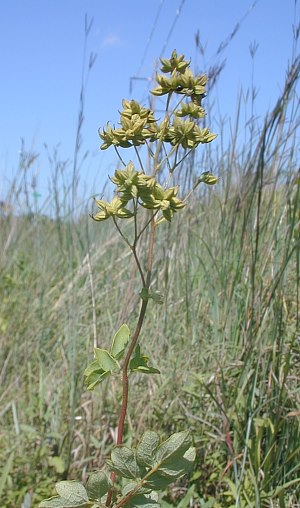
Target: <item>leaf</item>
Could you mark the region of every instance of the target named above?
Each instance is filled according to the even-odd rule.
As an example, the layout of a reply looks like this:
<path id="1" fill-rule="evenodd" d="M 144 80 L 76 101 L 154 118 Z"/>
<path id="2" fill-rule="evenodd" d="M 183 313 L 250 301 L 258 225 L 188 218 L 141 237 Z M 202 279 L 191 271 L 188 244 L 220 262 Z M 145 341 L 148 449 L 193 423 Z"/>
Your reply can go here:
<path id="1" fill-rule="evenodd" d="M 130 362 L 129 367 L 131 371 L 135 371 L 147 374 L 160 374 L 159 370 L 148 365 L 150 359 L 146 356 L 141 355 L 140 351 L 140 347 L 138 344 L 135 349 L 135 352 L 133 357 Z"/>
<path id="2" fill-rule="evenodd" d="M 63 508 L 68 506 L 64 503 L 67 501 L 58 496 L 54 496 L 39 503 L 39 508 Z"/>
<path id="3" fill-rule="evenodd" d="M 86 487 L 88 498 L 94 501 L 100 501 L 103 496 L 107 493 L 110 487 L 110 482 L 106 474 L 102 471 L 98 471 L 90 474 L 87 483 Z"/>
<path id="4" fill-rule="evenodd" d="M 149 289 L 145 287 L 143 287 L 140 293 L 140 296 L 142 300 L 146 300 L 149 299 Z"/>
<path id="5" fill-rule="evenodd" d="M 133 482 L 135 481 L 128 481 L 130 482 L 126 483 L 122 489 L 122 496 L 125 496 L 130 492 L 137 488 L 138 482 L 139 481 Z M 139 488 L 139 492 L 141 492 L 142 488 Z M 149 490 L 148 488 L 147 493 Z M 146 491 L 146 489 L 143 490 Z"/>
<path id="6" fill-rule="evenodd" d="M 133 451 L 127 447 L 123 445 L 118 445 L 112 450 L 111 455 L 112 469 L 123 477 L 132 479 L 141 478 L 141 471 L 136 461 L 135 456 Z"/>
<path id="7" fill-rule="evenodd" d="M 150 292 L 148 288 L 145 287 L 141 289 L 140 296 L 143 301 L 144 300 L 152 299 L 155 303 L 159 304 L 163 304 L 164 300 L 164 298 L 162 294 L 158 291 L 154 291 Z"/>
<path id="8" fill-rule="evenodd" d="M 97 361 L 98 361 L 99 365 L 105 372 L 109 371 L 112 372 L 120 370 L 120 367 L 118 363 L 114 357 L 106 350 L 98 348 L 95 348 L 94 351 L 95 356 Z"/>
<path id="9" fill-rule="evenodd" d="M 269 496 L 273 499 L 280 495 L 284 491 L 292 486 L 296 485 L 300 483 L 300 479 L 299 478 L 295 478 L 295 479 L 289 481 L 282 485 L 277 486 L 275 489 L 268 493 Z"/>
<path id="10" fill-rule="evenodd" d="M 191 499 L 193 499 L 195 494 L 195 485 L 193 484 L 188 490 L 185 495 L 181 500 L 177 507 L 178 508 L 188 508 L 189 506 L 193 506 L 191 504 Z M 196 494 L 197 495 L 197 499 L 199 499 L 198 495 Z"/>
<path id="11" fill-rule="evenodd" d="M 13 465 L 14 456 L 14 452 L 11 452 L 11 453 L 8 458 L 4 467 L 3 468 L 0 479 L 0 497 L 3 491 L 8 477 Z"/>
<path id="12" fill-rule="evenodd" d="M 137 447 L 136 456 L 137 461 L 139 465 L 146 467 L 152 467 L 155 463 L 155 454 L 157 449 L 159 445 L 159 437 L 157 433 L 152 431 L 146 431 L 143 435 Z"/>
<path id="13" fill-rule="evenodd" d="M 158 472 L 154 472 L 146 479 L 148 480 L 143 483 L 144 486 L 153 490 L 165 490 L 169 484 L 173 482 L 174 480 L 173 478 L 169 478 L 165 476 L 163 476 L 159 473 Z"/>
<path id="14" fill-rule="evenodd" d="M 162 463 L 162 464 L 166 461 L 171 458 L 175 459 L 183 457 L 183 456 L 190 446 L 191 442 L 190 440 L 189 433 L 185 431 L 176 433 L 170 436 L 167 440 L 162 443 L 158 449 L 156 457 L 158 463 Z"/>
<path id="15" fill-rule="evenodd" d="M 106 377 L 110 375 L 112 371 L 120 368 L 118 362 L 104 349 L 95 348 L 95 353 L 96 359 L 88 365 L 84 372 L 84 376 L 86 377 L 85 383 L 88 390 L 94 390 L 95 386 L 103 381 Z"/>
<path id="16" fill-rule="evenodd" d="M 48 459 L 49 465 L 50 467 L 54 467 L 56 471 L 58 474 L 62 474 L 65 470 L 65 466 L 66 467 L 63 459 L 59 456 L 52 456 L 54 457 L 49 457 L 49 461 Z"/>
<path id="17" fill-rule="evenodd" d="M 39 504 L 39 508 L 87 508 L 90 504 L 86 502 L 78 504 L 68 500 L 68 499 L 57 496 L 55 496 L 50 498 L 43 501 Z"/>
<path id="18" fill-rule="evenodd" d="M 93 361 L 87 367 L 84 372 L 84 376 L 86 377 L 85 384 L 87 385 L 87 389 L 89 390 L 93 390 L 97 384 L 101 383 L 110 373 L 110 371 L 106 372 L 102 369 L 97 359 Z"/>
<path id="19" fill-rule="evenodd" d="M 87 379 L 86 381 L 87 387 L 88 390 L 92 391 L 96 386 L 98 384 L 104 381 L 104 379 L 110 375 L 111 373 L 110 371 L 106 372 L 105 372 L 101 370 L 101 372 L 95 372 L 90 375 Z"/>
<path id="20" fill-rule="evenodd" d="M 40 508 L 84 508 L 90 505 L 87 494 L 86 490 L 82 484 L 78 482 L 74 481 L 62 481 L 57 483 L 55 487 L 57 492 L 59 496 L 52 497 L 46 500 L 41 502 L 39 505 Z"/>
<path id="21" fill-rule="evenodd" d="M 160 304 L 160 305 L 164 303 L 164 296 L 158 291 L 154 291 L 149 293 L 149 298 L 153 300 L 155 303 Z"/>
<path id="22" fill-rule="evenodd" d="M 124 505 L 124 508 L 137 508 L 141 507 L 146 508 L 159 508 L 160 505 L 158 504 L 156 499 L 152 499 L 151 497 L 141 494 L 137 494 L 130 498 L 129 502 Z"/>
<path id="23" fill-rule="evenodd" d="M 182 458 L 175 457 L 171 457 L 168 459 L 163 461 L 163 465 L 158 468 L 157 472 L 165 476 L 174 480 L 193 470 L 195 458 L 196 458 L 196 452 L 195 448 L 191 447 L 185 452 Z"/>
<path id="24" fill-rule="evenodd" d="M 85 487 L 80 483 L 76 481 L 62 481 L 57 483 L 55 487 L 58 494 L 63 498 L 65 498 L 74 503 L 78 505 L 83 504 L 88 501 L 87 493 Z"/>
<path id="25" fill-rule="evenodd" d="M 103 373 L 104 371 L 97 360 L 95 360 L 89 364 L 86 368 L 84 372 L 84 376 L 88 377 L 89 376 L 93 373 L 95 372 L 99 373 Z"/>
<path id="26" fill-rule="evenodd" d="M 115 359 L 119 360 L 123 355 L 125 348 L 128 343 L 130 335 L 130 331 L 127 325 L 123 324 L 116 333 L 113 339 L 111 350 L 111 354 Z"/>

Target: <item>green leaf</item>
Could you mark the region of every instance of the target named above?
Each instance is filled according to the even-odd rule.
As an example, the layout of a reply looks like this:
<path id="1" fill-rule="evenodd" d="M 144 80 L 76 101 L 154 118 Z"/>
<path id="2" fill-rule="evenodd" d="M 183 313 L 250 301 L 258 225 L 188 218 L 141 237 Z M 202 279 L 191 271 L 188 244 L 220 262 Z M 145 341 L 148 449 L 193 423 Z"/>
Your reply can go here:
<path id="1" fill-rule="evenodd" d="M 84 487 L 81 483 L 74 481 L 62 481 L 57 483 L 55 487 L 57 492 L 60 496 L 55 496 L 41 502 L 39 505 L 40 508 L 84 508 L 90 505 L 88 500 L 87 493 Z"/>
<path id="2" fill-rule="evenodd" d="M 85 502 L 83 503 L 75 503 L 65 498 L 59 497 L 60 496 L 56 496 L 43 501 L 39 504 L 39 508 L 86 508 L 91 505 L 90 504 Z"/>
<path id="3" fill-rule="evenodd" d="M 112 450 L 111 455 L 111 461 L 112 463 L 111 468 L 123 477 L 132 479 L 141 478 L 141 471 L 136 461 L 134 452 L 126 446 L 122 445 L 118 445 Z"/>
<path id="4" fill-rule="evenodd" d="M 99 383 L 103 382 L 105 378 L 109 376 L 112 373 L 109 371 L 105 372 L 101 370 L 100 372 L 95 372 L 90 375 L 87 379 L 86 381 L 87 387 L 88 390 L 92 391 Z"/>
<path id="5" fill-rule="evenodd" d="M 138 344 L 135 349 L 135 352 L 133 357 L 130 362 L 129 367 L 131 371 L 135 371 L 147 374 L 160 374 L 159 370 L 148 365 L 150 359 L 146 356 L 142 356 L 140 352 L 140 347 Z"/>
<path id="6" fill-rule="evenodd" d="M 146 508 L 157 508 L 160 506 L 157 501 L 157 500 L 152 498 L 149 496 L 141 494 L 137 494 L 132 497 L 124 506 L 124 508 L 137 508 L 141 507 Z"/>
<path id="7" fill-rule="evenodd" d="M 110 487 L 110 482 L 106 474 L 102 471 L 98 471 L 90 474 L 86 486 L 88 498 L 94 501 L 100 501 L 103 496 L 107 493 Z"/>
<path id="8" fill-rule="evenodd" d="M 155 303 L 159 304 L 163 304 L 164 300 L 164 298 L 162 294 L 158 291 L 149 291 L 149 289 L 145 287 L 141 290 L 140 295 L 141 299 L 144 300 L 152 299 Z"/>
<path id="9" fill-rule="evenodd" d="M 191 501 L 193 498 L 194 500 L 194 495 L 198 500 L 199 498 L 196 492 L 195 491 L 195 486 L 193 483 L 184 496 L 181 500 L 177 507 L 178 508 L 187 508 L 190 506 L 192 506 Z"/>
<path id="10" fill-rule="evenodd" d="M 190 437 L 188 432 L 185 431 L 176 433 L 170 436 L 167 440 L 162 443 L 158 449 L 156 457 L 158 463 L 163 463 L 167 460 L 171 458 L 176 459 L 182 457 L 191 445 Z"/>
<path id="11" fill-rule="evenodd" d="M 54 496 L 39 503 L 39 508 L 68 508 L 73 507 L 73 504 L 67 504 L 68 502 L 67 500 L 62 498 L 58 496 Z"/>
<path id="12" fill-rule="evenodd" d="M 127 346 L 129 339 L 130 335 L 130 331 L 127 325 L 123 324 L 116 333 L 113 339 L 111 350 L 111 354 L 115 359 L 119 360 L 123 356 L 126 345 Z"/>
<path id="13" fill-rule="evenodd" d="M 54 467 L 56 471 L 58 474 L 62 474 L 65 470 L 65 466 L 66 467 L 63 459 L 59 456 L 52 456 L 54 457 L 49 457 L 48 461 L 50 467 Z"/>
<path id="14" fill-rule="evenodd" d="M 8 458 L 4 467 L 3 468 L 0 479 L 0 497 L 3 491 L 8 477 L 13 466 L 14 456 L 14 452 L 11 452 L 11 453 Z"/>
<path id="15" fill-rule="evenodd" d="M 158 504 L 158 496 L 157 492 L 153 491 L 149 492 L 149 489 L 139 488 L 139 490 L 133 494 L 124 506 L 128 508 L 130 507 L 132 508 L 141 506 L 145 508 L 157 508 L 161 505 Z M 129 482 L 122 490 L 122 496 L 124 497 L 126 496 L 137 487 L 137 484 L 133 482 Z"/>
<path id="16" fill-rule="evenodd" d="M 140 295 L 141 299 L 145 300 L 149 299 L 149 289 L 145 287 L 144 286 L 140 292 Z"/>
<path id="17" fill-rule="evenodd" d="M 88 377 L 89 376 L 93 373 L 103 373 L 104 371 L 99 364 L 98 360 L 95 360 L 89 364 L 86 368 L 84 372 L 84 376 Z"/>
<path id="18" fill-rule="evenodd" d="M 153 490 L 165 490 L 168 486 L 168 485 L 174 481 L 174 479 L 163 476 L 159 473 L 157 472 L 153 472 L 147 479 L 147 481 L 143 484 L 144 486 Z"/>
<path id="19" fill-rule="evenodd" d="M 120 367 L 118 363 L 114 357 L 106 350 L 98 348 L 95 348 L 94 351 L 95 356 L 97 361 L 98 361 L 99 365 L 105 372 L 110 371 L 112 372 L 120 370 Z"/>
<path id="20" fill-rule="evenodd" d="M 130 492 L 136 489 L 138 484 L 138 479 L 136 482 L 132 481 L 130 481 L 124 485 L 121 492 L 123 497 L 127 495 Z M 148 493 L 149 489 L 144 489 L 145 493 L 147 491 Z M 142 488 L 139 488 L 139 492 L 141 492 Z M 143 491 L 142 493 L 144 493 Z"/>
<path id="21" fill-rule="evenodd" d="M 137 447 L 136 456 L 137 461 L 139 465 L 146 467 L 152 467 L 155 463 L 155 454 L 159 445 L 159 437 L 157 433 L 152 431 L 146 431 L 143 435 Z"/>
<path id="22" fill-rule="evenodd" d="M 90 507 L 90 503 L 86 502 L 78 504 L 68 500 L 68 499 L 57 496 L 56 496 L 44 501 L 39 504 L 39 508 L 86 508 Z"/>
<path id="23" fill-rule="evenodd" d="M 78 505 L 83 504 L 88 501 L 88 498 L 86 490 L 82 484 L 76 481 L 62 481 L 57 483 L 55 487 L 57 492 L 62 498 L 66 498 L 69 501 L 75 503 L 74 506 Z"/>
<path id="24" fill-rule="evenodd" d="M 164 297 L 159 291 L 149 292 L 149 298 L 151 298 L 155 303 L 160 304 L 160 305 L 164 303 Z"/>
<path id="25" fill-rule="evenodd" d="M 196 452 L 195 448 L 191 447 L 185 453 L 182 458 L 177 458 L 171 457 L 168 459 L 163 461 L 163 464 L 158 468 L 157 472 L 165 476 L 174 480 L 193 470 L 195 458 L 196 458 Z"/>
<path id="26" fill-rule="evenodd" d="M 104 371 L 101 367 L 98 360 L 94 360 L 94 361 L 90 363 L 87 367 L 84 372 L 84 376 L 86 377 L 85 384 L 87 385 L 87 389 L 91 391 L 92 390 L 94 389 L 96 385 L 102 382 L 111 372 L 109 371 Z"/>

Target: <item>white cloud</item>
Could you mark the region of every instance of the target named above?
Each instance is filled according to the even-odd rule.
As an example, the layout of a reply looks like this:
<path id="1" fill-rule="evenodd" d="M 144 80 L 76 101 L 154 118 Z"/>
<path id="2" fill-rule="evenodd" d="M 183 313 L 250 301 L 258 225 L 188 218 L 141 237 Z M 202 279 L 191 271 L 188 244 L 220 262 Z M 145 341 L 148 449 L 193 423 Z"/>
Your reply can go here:
<path id="1" fill-rule="evenodd" d="M 109 34 L 102 40 L 101 47 L 105 48 L 112 47 L 119 47 L 124 45 L 123 41 L 121 39 L 118 35 L 114 34 Z"/>

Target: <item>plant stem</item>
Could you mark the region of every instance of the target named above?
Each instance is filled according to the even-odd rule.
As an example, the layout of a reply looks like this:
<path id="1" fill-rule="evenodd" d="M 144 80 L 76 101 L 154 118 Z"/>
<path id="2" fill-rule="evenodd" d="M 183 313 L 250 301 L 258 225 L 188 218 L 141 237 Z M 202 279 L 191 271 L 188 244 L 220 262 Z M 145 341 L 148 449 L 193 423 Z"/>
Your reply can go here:
<path id="1" fill-rule="evenodd" d="M 148 301 L 147 299 L 143 301 L 141 307 L 138 321 L 134 335 L 126 356 L 123 367 L 122 372 L 122 382 L 123 388 L 122 399 L 122 403 L 120 415 L 118 428 L 117 445 L 122 444 L 123 434 L 124 430 L 124 426 L 126 415 L 128 403 L 128 368 L 131 356 L 134 350 L 138 340 L 141 330 L 145 316 Z"/>
<path id="2" fill-rule="evenodd" d="M 122 158 L 118 149 L 115 145 L 114 148 L 116 152 L 119 159 L 123 165 L 125 168 L 126 166 L 126 164 Z"/>
<path id="3" fill-rule="evenodd" d="M 141 278 L 143 286 L 144 287 L 146 287 L 146 283 L 144 275 L 138 258 L 136 250 L 136 246 L 134 245 L 135 246 L 131 246 L 131 249 L 137 265 Z"/>
<path id="4" fill-rule="evenodd" d="M 139 154 L 139 152 L 136 146 L 134 146 L 134 147 L 137 157 L 138 158 L 141 170 L 145 173 L 145 172 L 141 158 Z"/>
<path id="5" fill-rule="evenodd" d="M 138 322 L 129 348 L 123 365 L 122 374 L 122 384 L 123 386 L 122 403 L 119 421 L 118 430 L 117 444 L 121 444 L 123 439 L 124 425 L 127 410 L 128 402 L 128 368 L 131 356 L 136 346 L 143 324 L 148 303 L 148 299 L 143 300 L 140 311 Z M 145 286 L 148 290 L 150 286 L 153 261 L 154 240 L 155 232 L 155 223 L 152 216 L 149 244 L 148 263 L 148 267 Z"/>
<path id="6" fill-rule="evenodd" d="M 136 328 L 129 348 L 124 361 L 122 372 L 122 403 L 118 426 L 117 445 L 122 444 L 125 420 L 127 412 L 128 402 L 128 370 L 130 359 L 138 341 L 143 324 L 148 303 L 148 299 L 144 299 L 142 303 Z M 149 241 L 148 262 L 147 273 L 144 288 L 145 286 L 148 290 L 150 286 L 152 270 L 155 232 L 155 226 L 156 228 L 153 211 L 152 213 L 150 235 Z M 113 488 L 111 488 L 107 495 L 106 506 L 110 508 L 113 492 Z M 112 483 L 115 483 L 116 474 L 112 471 L 111 478 Z"/>

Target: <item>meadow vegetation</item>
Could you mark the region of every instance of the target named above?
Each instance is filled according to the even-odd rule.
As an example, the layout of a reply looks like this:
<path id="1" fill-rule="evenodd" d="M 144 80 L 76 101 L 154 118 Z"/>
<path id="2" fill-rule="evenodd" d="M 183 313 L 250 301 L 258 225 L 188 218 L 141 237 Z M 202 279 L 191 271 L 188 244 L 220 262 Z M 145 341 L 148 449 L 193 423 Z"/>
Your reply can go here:
<path id="1" fill-rule="evenodd" d="M 143 349 L 161 374 L 151 377 L 136 374 L 132 379 L 125 442 L 133 445 L 148 427 L 163 435 L 189 429 L 198 454 L 193 473 L 165 491 L 160 502 L 163 508 L 297 507 L 300 497 L 300 352 L 299 332 L 300 248 L 299 100 L 297 96 L 300 62 L 296 57 L 289 67 L 284 88 L 273 110 L 261 121 L 252 118 L 244 124 L 239 113 L 243 99 L 239 98 L 230 136 L 223 136 L 229 124 L 222 124 L 217 144 L 186 159 L 178 180 L 186 192 L 192 189 L 200 173 L 208 169 L 219 176 L 219 184 L 213 188 L 200 186 L 191 196 L 189 206 L 158 229 L 152 287 L 164 294 L 163 305 L 149 304 L 142 334 Z M 8 195 L 1 205 L 0 227 L 0 366 L 0 412 L 2 423 L 0 434 L 0 498 L 2 508 L 37 507 L 41 500 L 52 495 L 55 481 L 70 478 L 85 481 L 89 472 L 102 466 L 115 441 L 122 388 L 115 381 L 104 383 L 93 392 L 86 391 L 83 374 L 95 346 L 107 348 L 116 330 L 124 321 L 133 326 L 138 316 L 138 272 L 130 253 L 110 221 L 99 225 L 90 219 L 91 202 L 74 214 L 60 180 L 62 164 L 55 156 L 51 196 L 54 212 L 44 215 L 30 206 L 24 207 L 29 190 L 27 176 L 37 160 L 24 149 L 23 162 Z"/>

